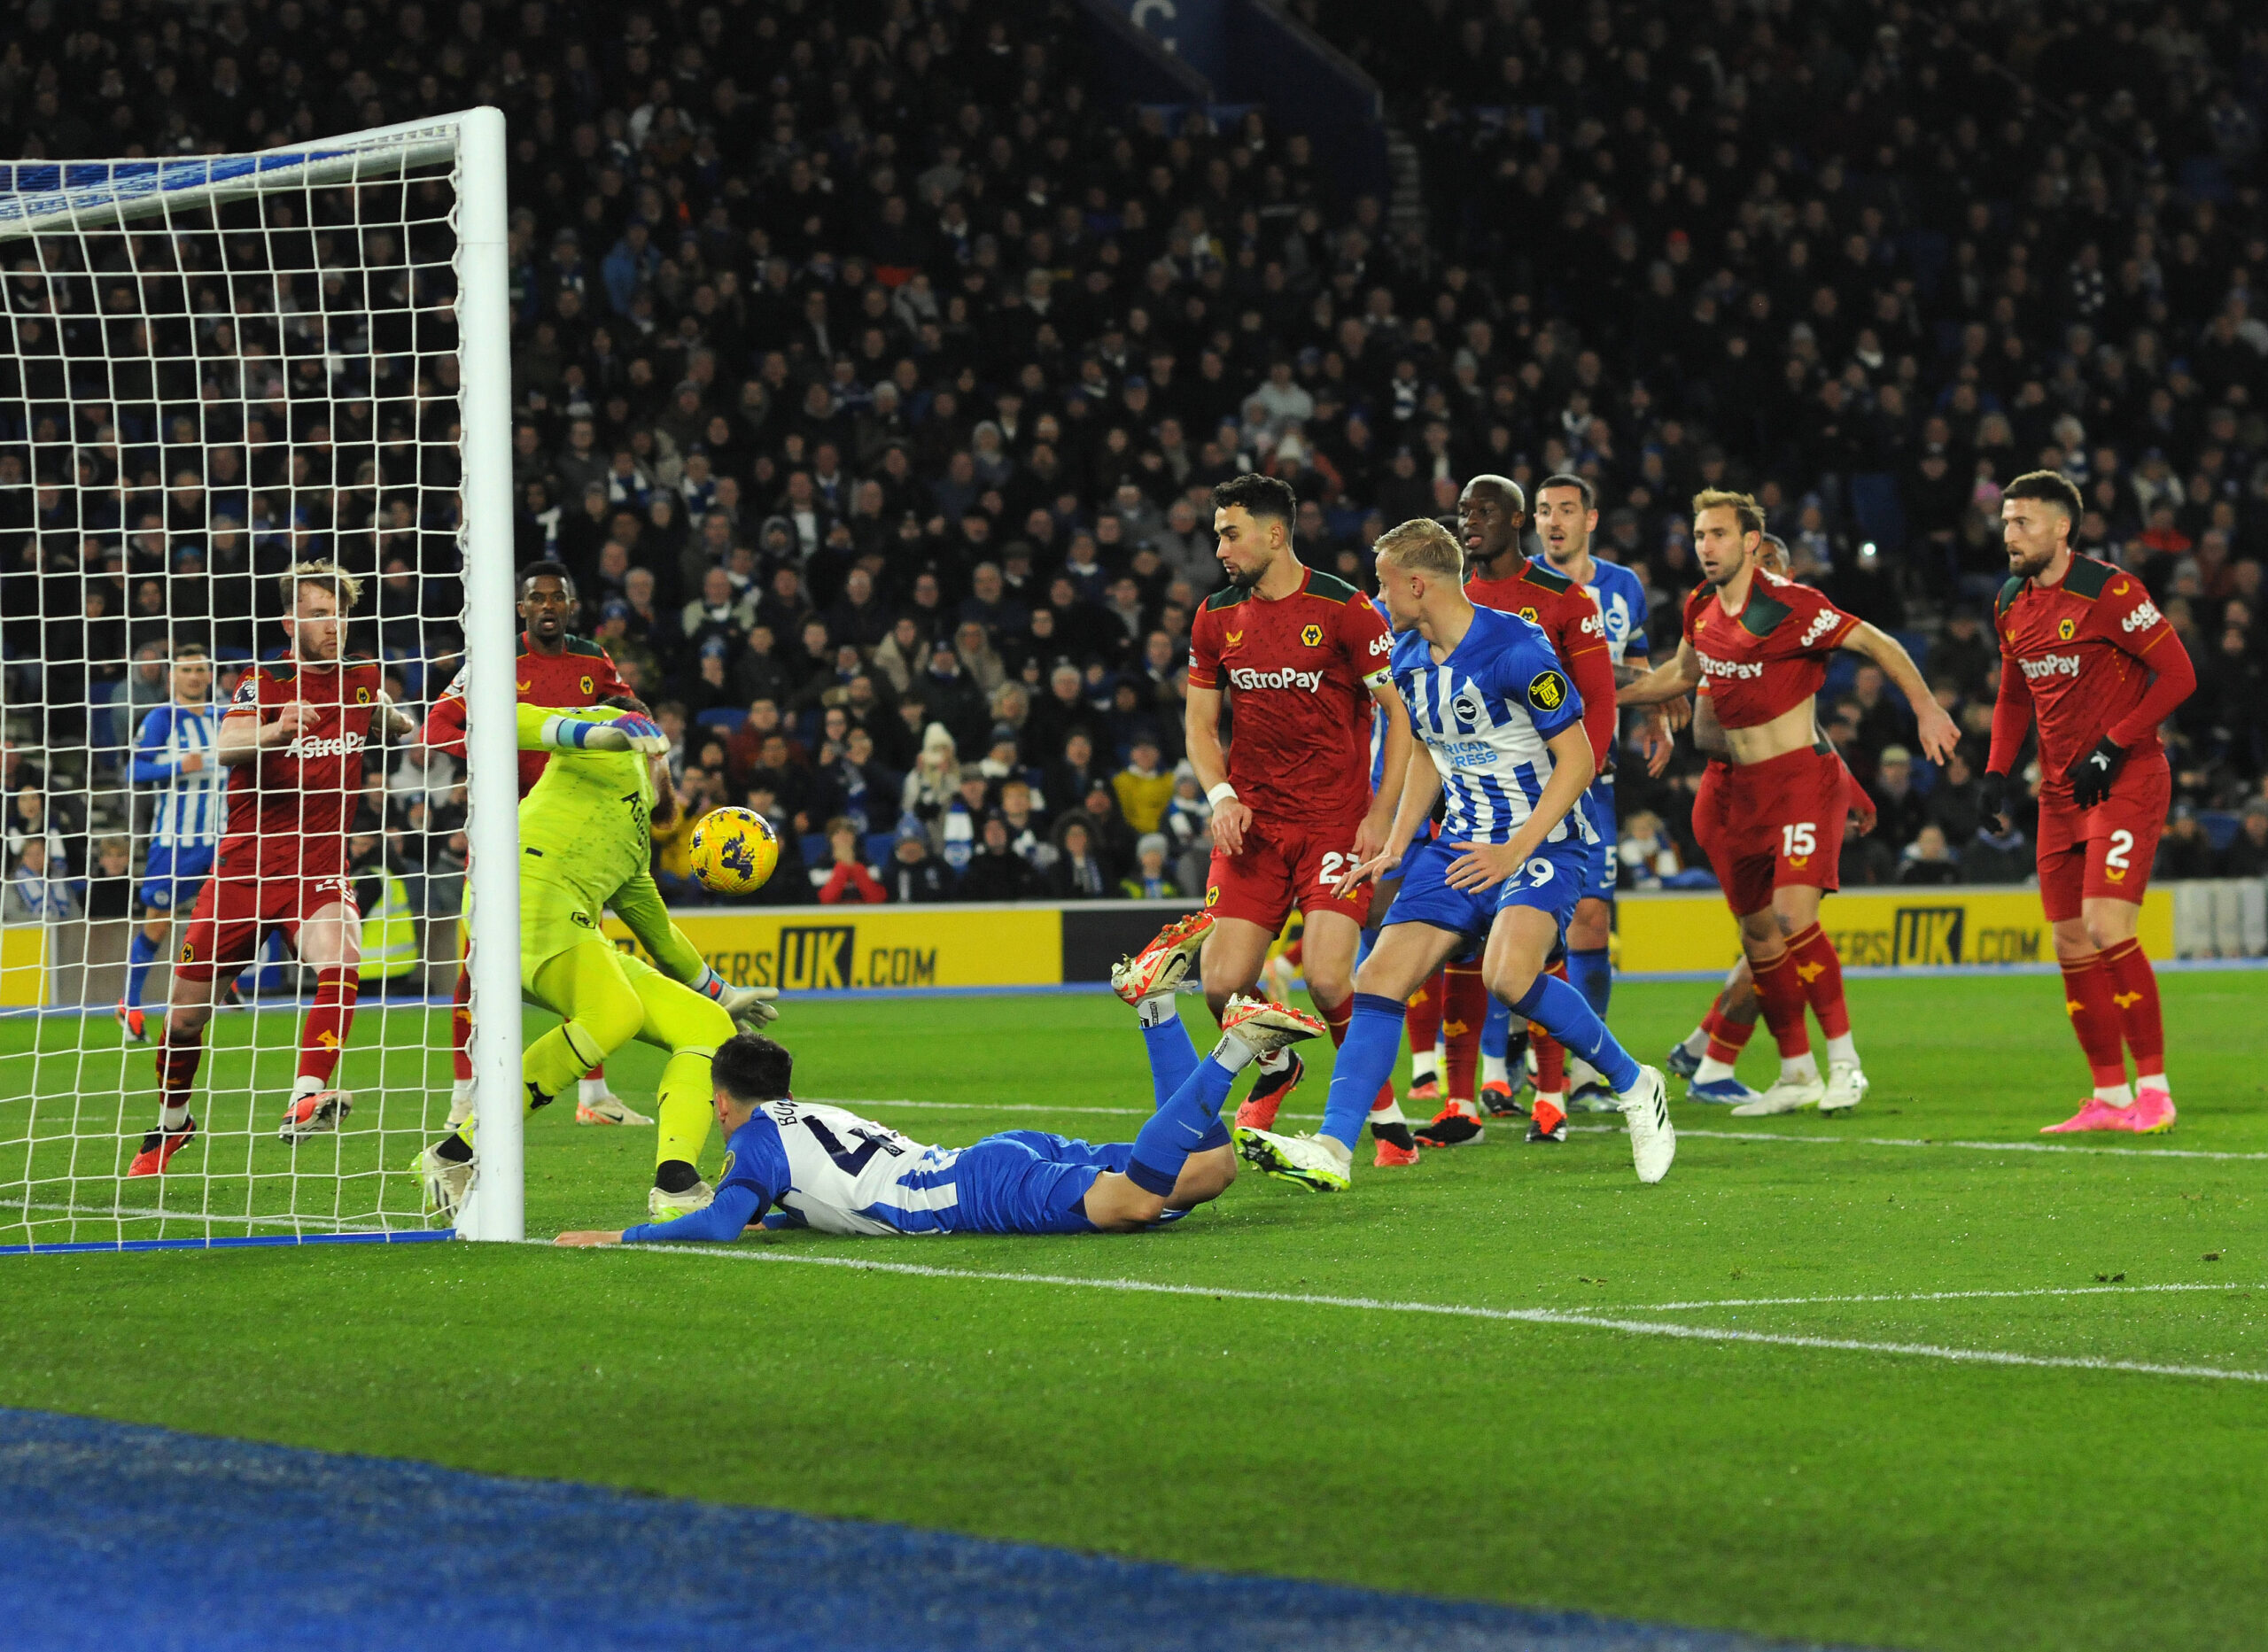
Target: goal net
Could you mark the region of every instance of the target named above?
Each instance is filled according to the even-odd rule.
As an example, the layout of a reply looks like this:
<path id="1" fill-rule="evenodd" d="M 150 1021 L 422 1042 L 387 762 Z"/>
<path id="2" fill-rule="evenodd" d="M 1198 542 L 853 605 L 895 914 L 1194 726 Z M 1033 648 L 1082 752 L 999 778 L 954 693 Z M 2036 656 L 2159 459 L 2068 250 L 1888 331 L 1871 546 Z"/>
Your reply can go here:
<path id="1" fill-rule="evenodd" d="M 469 911 L 467 867 L 516 858 L 508 299 L 501 115 L 484 110 L 252 155 L 0 165 L 0 714 L 8 840 L 0 926 L 0 1247 L 245 1244 L 436 1234 L 413 1163 L 451 1111 L 453 992 L 468 970 L 477 1094 L 511 1101 L 484 1109 L 480 1184 L 459 1231 L 519 1237 L 517 910 L 509 878 Z M 418 741 L 429 708 L 462 671 L 469 731 L 453 752 Z M 285 585 L 307 563 L 333 564 L 349 578 Z"/>

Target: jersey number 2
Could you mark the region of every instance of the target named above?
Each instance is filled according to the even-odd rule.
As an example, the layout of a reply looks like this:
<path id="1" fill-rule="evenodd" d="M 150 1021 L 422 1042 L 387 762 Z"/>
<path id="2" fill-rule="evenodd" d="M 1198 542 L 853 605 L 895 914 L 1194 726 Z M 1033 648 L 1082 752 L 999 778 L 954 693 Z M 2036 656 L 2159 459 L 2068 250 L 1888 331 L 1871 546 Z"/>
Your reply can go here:
<path id="1" fill-rule="evenodd" d="M 2110 846 L 2105 856 L 2105 867 L 2123 873 L 2130 868 L 2130 857 L 2134 840 L 2132 833 L 2123 828 L 2110 833 L 2109 841 Z"/>

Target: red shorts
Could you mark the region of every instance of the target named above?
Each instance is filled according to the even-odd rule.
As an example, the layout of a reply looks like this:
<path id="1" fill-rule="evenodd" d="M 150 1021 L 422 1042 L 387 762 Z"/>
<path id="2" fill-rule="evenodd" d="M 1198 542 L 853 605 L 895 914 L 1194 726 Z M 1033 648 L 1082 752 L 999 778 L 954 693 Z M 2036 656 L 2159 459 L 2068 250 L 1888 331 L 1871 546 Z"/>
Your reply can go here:
<path id="1" fill-rule="evenodd" d="M 1839 888 L 1839 859 L 1847 811 L 1843 768 L 1833 753 L 1805 748 L 1750 765 L 1710 764 L 1696 792 L 1693 830 L 1736 916 L 1767 910 L 1775 889 L 1786 885 L 1810 886 L 1830 893 Z"/>
<path id="2" fill-rule="evenodd" d="M 253 957 L 266 931 L 280 927 L 295 943 L 300 924 L 329 906 L 343 905 L 349 919 L 359 919 L 353 879 L 341 873 L 312 873 L 295 859 L 261 860 L 250 851 L 238 857 L 224 853 L 202 889 L 188 921 L 173 973 L 193 979 L 208 979 L 218 971 L 237 969 Z"/>
<path id="3" fill-rule="evenodd" d="M 2139 756 L 2120 772 L 2107 800 L 2090 810 L 2078 811 L 2067 798 L 2041 797 L 2038 822 L 2037 866 L 2043 910 L 2050 923 L 2078 919 L 2084 899 L 2106 898 L 2141 904 L 2171 802 L 2171 771 L 2162 750 Z"/>
<path id="4" fill-rule="evenodd" d="M 1321 911 L 1344 913 L 1359 926 L 1367 921 L 1373 891 L 1365 884 L 1343 899 L 1333 893 L 1336 885 L 1356 863 L 1354 841 L 1361 821 L 1356 818 L 1341 826 L 1263 825 L 1256 821 L 1245 832 L 1243 852 L 1230 857 L 1216 848 L 1212 856 L 1205 900 L 1207 910 L 1217 918 L 1239 918 L 1274 932 L 1280 929 L 1294 906 L 1309 916 Z"/>

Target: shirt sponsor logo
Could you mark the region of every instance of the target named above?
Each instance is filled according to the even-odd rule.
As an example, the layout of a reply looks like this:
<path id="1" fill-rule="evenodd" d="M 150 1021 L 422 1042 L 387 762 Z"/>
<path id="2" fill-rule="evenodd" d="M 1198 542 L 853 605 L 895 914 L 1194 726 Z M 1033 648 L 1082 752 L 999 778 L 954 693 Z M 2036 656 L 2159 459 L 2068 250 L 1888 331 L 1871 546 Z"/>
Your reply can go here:
<path id="1" fill-rule="evenodd" d="M 2159 624 L 2163 617 L 2151 602 L 2145 598 L 2121 622 L 2122 632 L 2131 633 Z"/>
<path id="2" fill-rule="evenodd" d="M 1705 654 L 1697 655 L 1705 673 L 1712 677 L 1739 680 L 1759 679 L 1764 676 L 1765 667 L 1763 662 L 1741 662 L 1718 659 Z"/>
<path id="3" fill-rule="evenodd" d="M 2060 675 L 2077 678 L 2080 672 L 2081 662 L 2078 655 L 2050 654 L 2037 660 L 2020 660 L 2019 664 L 2028 680 L 2037 681 Z"/>
<path id="4" fill-rule="evenodd" d="M 1585 617 L 1580 628 L 1584 633 L 1603 637 L 1606 636 L 1606 628 L 1604 619 L 1595 612 Z"/>
<path id="5" fill-rule="evenodd" d="M 337 736 L 326 737 L 298 736 L 282 749 L 284 754 L 303 761 L 322 757 L 346 757 L 362 748 L 366 742 L 363 735 L 349 731 Z"/>
<path id="6" fill-rule="evenodd" d="M 1800 640 L 1799 647 L 1809 647 L 1833 630 L 1843 617 L 1838 612 L 1829 610 L 1817 614 L 1806 630 Z"/>
<path id="7" fill-rule="evenodd" d="M 1385 655 L 1390 653 L 1393 644 L 1393 639 L 1390 634 L 1382 633 L 1373 639 L 1370 646 L 1370 652 L 1374 655 Z"/>
<path id="8" fill-rule="evenodd" d="M 1249 668 L 1239 668 L 1229 672 L 1229 679 L 1237 688 L 1247 690 L 1264 688 L 1295 688 L 1311 692 L 1320 687 L 1324 674 L 1320 671 L 1309 671 L 1294 670 L 1261 671 Z"/>

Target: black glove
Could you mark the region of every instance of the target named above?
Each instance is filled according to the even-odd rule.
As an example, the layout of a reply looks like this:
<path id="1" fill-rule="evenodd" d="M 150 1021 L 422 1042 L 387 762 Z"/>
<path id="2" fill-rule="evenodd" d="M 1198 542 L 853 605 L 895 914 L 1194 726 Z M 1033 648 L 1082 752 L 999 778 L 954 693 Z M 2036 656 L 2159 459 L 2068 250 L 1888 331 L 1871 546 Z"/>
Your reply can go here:
<path id="1" fill-rule="evenodd" d="M 2090 751 L 2073 763 L 2064 775 L 2071 788 L 2075 806 L 2083 810 L 2093 808 L 2107 800 L 2113 783 L 2125 758 L 2125 750 L 2105 737 Z"/>
<path id="2" fill-rule="evenodd" d="M 2009 777 L 2005 773 L 1988 771 L 1982 776 L 1979 796 L 1981 810 L 1985 818 L 1996 829 L 2002 826 L 2008 814 L 2008 795 Z"/>

